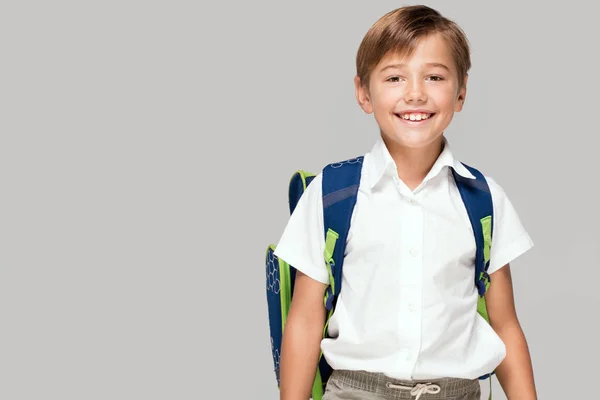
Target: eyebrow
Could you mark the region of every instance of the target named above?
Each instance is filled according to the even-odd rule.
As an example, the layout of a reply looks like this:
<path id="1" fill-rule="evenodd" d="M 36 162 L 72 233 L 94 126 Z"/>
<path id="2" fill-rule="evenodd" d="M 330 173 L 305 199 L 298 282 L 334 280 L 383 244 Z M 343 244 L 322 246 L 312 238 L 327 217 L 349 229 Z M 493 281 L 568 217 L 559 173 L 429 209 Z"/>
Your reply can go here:
<path id="1" fill-rule="evenodd" d="M 449 67 L 442 63 L 428 63 L 424 66 L 431 67 L 438 67 L 444 69 L 449 72 L 450 72 L 450 68 Z M 381 69 L 381 72 L 391 68 L 401 68 L 406 66 L 406 64 L 398 63 L 396 64 L 391 64 Z"/>

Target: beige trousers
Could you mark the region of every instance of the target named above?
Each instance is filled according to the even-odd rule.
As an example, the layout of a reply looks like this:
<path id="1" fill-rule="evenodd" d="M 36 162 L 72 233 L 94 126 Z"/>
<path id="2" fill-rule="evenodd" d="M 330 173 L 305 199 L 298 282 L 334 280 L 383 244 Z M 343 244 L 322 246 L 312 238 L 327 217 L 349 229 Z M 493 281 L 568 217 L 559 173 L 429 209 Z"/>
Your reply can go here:
<path id="1" fill-rule="evenodd" d="M 468 379 L 448 378 L 428 380 L 419 380 L 409 381 L 392 379 L 382 374 L 359 371 L 334 371 L 327 383 L 326 389 L 323 400 L 374 400 L 395 399 L 418 400 L 480 400 L 481 396 L 480 384 L 478 379 L 472 380 Z"/>

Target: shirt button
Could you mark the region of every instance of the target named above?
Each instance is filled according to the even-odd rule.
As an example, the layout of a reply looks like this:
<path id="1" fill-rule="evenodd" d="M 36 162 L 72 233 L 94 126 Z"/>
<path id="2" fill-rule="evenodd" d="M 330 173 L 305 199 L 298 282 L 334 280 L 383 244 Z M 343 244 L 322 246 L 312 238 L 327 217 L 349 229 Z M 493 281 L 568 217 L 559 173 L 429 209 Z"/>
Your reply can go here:
<path id="1" fill-rule="evenodd" d="M 414 312 L 416 309 L 415 305 L 412 303 L 410 303 L 408 307 L 410 312 Z"/>
<path id="2" fill-rule="evenodd" d="M 418 251 L 414 248 L 412 248 L 409 250 L 409 254 L 414 257 L 418 254 Z"/>

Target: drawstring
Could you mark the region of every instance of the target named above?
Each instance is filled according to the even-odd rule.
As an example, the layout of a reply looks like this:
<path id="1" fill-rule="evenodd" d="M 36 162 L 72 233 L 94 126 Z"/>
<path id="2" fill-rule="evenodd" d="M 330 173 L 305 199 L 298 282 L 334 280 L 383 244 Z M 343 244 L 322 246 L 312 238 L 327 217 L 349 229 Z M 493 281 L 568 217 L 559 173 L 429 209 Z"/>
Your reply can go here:
<path id="1" fill-rule="evenodd" d="M 418 400 L 422 394 L 438 394 L 441 390 L 440 386 L 430 383 L 417 383 L 414 387 L 398 385 L 392 383 L 388 383 L 385 385 L 389 388 L 406 390 L 410 390 L 411 396 L 416 396 L 415 400 Z"/>

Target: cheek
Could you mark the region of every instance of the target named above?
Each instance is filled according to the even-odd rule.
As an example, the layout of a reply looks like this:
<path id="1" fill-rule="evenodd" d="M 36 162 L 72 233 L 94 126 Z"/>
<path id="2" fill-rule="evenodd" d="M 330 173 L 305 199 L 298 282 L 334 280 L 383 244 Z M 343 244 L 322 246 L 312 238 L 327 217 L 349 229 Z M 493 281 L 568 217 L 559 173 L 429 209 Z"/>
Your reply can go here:
<path id="1" fill-rule="evenodd" d="M 376 92 L 372 98 L 372 102 L 375 108 L 375 110 L 381 113 L 386 113 L 390 112 L 394 110 L 401 96 L 398 90 L 381 90 Z"/>
<path id="2" fill-rule="evenodd" d="M 457 91 L 452 88 L 445 88 L 436 93 L 438 103 L 441 107 L 448 108 L 453 108 L 458 98 Z"/>

